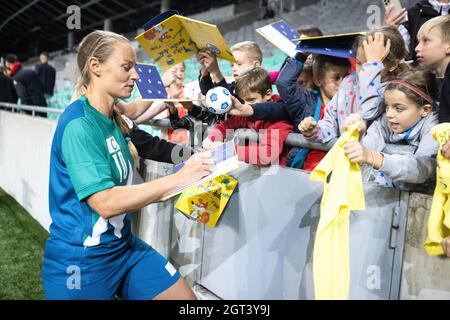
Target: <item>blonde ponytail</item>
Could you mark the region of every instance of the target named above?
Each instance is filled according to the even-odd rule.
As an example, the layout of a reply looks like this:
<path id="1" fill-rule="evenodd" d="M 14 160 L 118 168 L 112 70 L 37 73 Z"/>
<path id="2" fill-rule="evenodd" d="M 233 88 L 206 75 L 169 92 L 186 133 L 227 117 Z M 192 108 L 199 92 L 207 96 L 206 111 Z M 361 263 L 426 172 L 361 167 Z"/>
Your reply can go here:
<path id="1" fill-rule="evenodd" d="M 130 129 L 128 125 L 119 113 L 115 110 L 113 110 L 112 116 L 118 125 L 123 136 L 124 136 L 127 141 L 129 150 L 135 162 L 137 162 L 139 157 L 137 149 L 133 143 L 132 142 L 129 136 L 130 134 Z"/>

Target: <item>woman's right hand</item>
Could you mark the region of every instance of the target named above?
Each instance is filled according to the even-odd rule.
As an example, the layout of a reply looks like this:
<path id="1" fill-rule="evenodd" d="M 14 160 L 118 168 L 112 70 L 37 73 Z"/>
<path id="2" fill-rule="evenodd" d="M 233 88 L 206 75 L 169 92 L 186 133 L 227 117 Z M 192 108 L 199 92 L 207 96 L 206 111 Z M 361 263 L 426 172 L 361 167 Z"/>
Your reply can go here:
<path id="1" fill-rule="evenodd" d="M 313 117 L 308 117 L 301 121 L 301 122 L 298 127 L 299 131 L 304 135 L 302 136 L 308 137 L 312 136 L 316 134 L 318 129 L 318 125 L 316 121 L 315 121 Z"/>
<path id="2" fill-rule="evenodd" d="M 193 154 L 188 160 L 187 160 L 182 168 L 175 174 L 177 177 L 177 181 L 180 188 L 184 187 L 199 180 L 208 175 L 213 171 L 214 165 L 213 159 L 211 157 L 211 153 L 208 151 Z"/>

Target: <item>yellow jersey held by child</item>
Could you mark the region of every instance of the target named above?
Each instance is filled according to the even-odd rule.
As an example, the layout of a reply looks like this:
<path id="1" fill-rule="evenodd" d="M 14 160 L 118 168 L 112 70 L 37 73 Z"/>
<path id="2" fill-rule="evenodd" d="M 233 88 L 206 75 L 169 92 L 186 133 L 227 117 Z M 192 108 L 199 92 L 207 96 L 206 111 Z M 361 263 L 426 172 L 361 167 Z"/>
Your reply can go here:
<path id="1" fill-rule="evenodd" d="M 431 132 L 433 137 L 439 144 L 439 151 L 437 157 L 437 168 L 436 172 L 437 176 L 436 186 L 434 194 L 428 224 L 428 231 L 427 238 L 424 245 L 426 251 L 430 256 L 441 255 L 445 254 L 441 244 L 442 240 L 450 235 L 450 203 L 449 199 L 450 189 L 450 161 L 443 156 L 441 152 L 444 145 L 450 138 L 450 123 L 442 123 L 432 128 Z"/>
<path id="2" fill-rule="evenodd" d="M 333 147 L 310 175 L 310 180 L 321 181 L 325 184 L 320 209 L 320 217 L 315 240 L 313 256 L 313 274 L 316 299 L 348 299 L 350 280 L 349 253 L 349 224 L 350 210 L 365 210 L 365 203 L 360 166 L 356 163 L 351 163 L 345 153 L 344 145 L 348 142 L 359 140 L 358 122 L 347 128 Z"/>

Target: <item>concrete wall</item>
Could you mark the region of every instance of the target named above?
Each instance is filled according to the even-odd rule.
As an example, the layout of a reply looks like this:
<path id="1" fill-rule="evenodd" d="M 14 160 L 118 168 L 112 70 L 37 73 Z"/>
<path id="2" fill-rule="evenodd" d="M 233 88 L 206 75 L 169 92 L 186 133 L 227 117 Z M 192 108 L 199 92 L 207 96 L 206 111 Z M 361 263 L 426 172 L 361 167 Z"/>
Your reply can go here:
<path id="1" fill-rule="evenodd" d="M 401 216 L 399 228 L 395 237 L 387 231 L 383 233 L 373 232 L 367 241 L 371 242 L 372 250 L 362 249 L 364 261 L 360 261 L 361 265 L 367 264 L 368 255 L 377 247 L 381 253 L 386 242 L 391 246 L 393 241 L 397 243 L 393 261 L 387 261 L 392 267 L 383 269 L 381 273 L 384 277 L 382 283 L 383 287 L 388 286 L 389 278 L 387 269 L 392 270 L 390 292 L 367 297 L 373 299 L 386 298 L 407 300 L 416 299 L 450 299 L 450 281 L 447 276 L 450 272 L 450 259 L 443 257 L 429 257 L 422 247 L 426 237 L 426 228 L 433 195 L 403 192 L 405 204 L 400 206 L 398 212 Z M 212 284 L 230 281 L 232 277 L 226 280 L 229 276 L 222 270 L 218 279 L 212 279 L 212 273 L 206 274 L 212 270 L 205 259 L 213 251 L 205 251 L 211 235 L 220 234 L 229 227 L 227 222 L 230 216 L 240 215 L 239 221 L 244 221 L 250 211 L 245 210 L 245 216 L 238 212 L 232 205 L 228 205 L 223 217 L 216 229 L 209 229 L 200 224 L 188 219 L 184 215 L 173 209 L 174 199 L 165 203 L 152 205 L 141 210 L 139 221 L 135 230 L 138 235 L 153 246 L 172 261 L 191 285 L 193 285 L 197 294 L 201 291 L 209 299 L 219 296 L 229 298 L 226 294 L 222 295 Z M 154 162 L 146 161 L 147 167 L 144 171 L 147 179 L 151 177 L 156 177 L 170 171 L 171 166 Z M 229 243 L 235 243 L 235 237 L 229 236 L 223 238 L 215 249 L 218 260 L 223 253 L 223 259 L 227 260 L 225 250 Z M 368 212 L 362 212 L 359 217 L 380 222 L 381 208 L 377 205 L 370 205 L 374 212 L 380 211 L 368 218 Z M 368 204 L 380 198 L 380 194 L 371 195 L 366 199 Z M 353 233 L 366 233 L 371 227 L 367 225 L 358 231 L 354 229 Z M 238 295 L 237 291 L 230 294 L 234 297 Z M 403 230 L 406 223 L 406 231 L 399 232 L 399 229 Z M 247 180 L 242 178 L 241 183 L 245 184 Z M 245 197 L 244 203 L 248 203 L 249 198 Z M 384 243 L 375 247 L 375 242 Z M 366 279 L 363 272 L 360 279 Z M 247 293 L 246 298 L 251 298 L 251 294 Z M 295 194 L 291 200 L 296 202 Z M 248 257 L 249 261 L 257 257 Z M 262 293 L 257 291 L 254 297 Z M 254 183 L 258 180 L 248 179 Z M 393 193 L 391 197 L 399 197 Z M 387 227 L 391 221 L 386 221 Z M 382 201 L 386 200 L 384 194 Z M 259 245 L 263 246 L 264 240 Z M 246 254 L 250 255 L 251 249 Z M 293 281 L 299 280 L 295 277 Z"/>
<path id="2" fill-rule="evenodd" d="M 52 140 L 56 125 L 55 121 L 42 118 L 34 118 L 30 116 L 3 111 L 0 111 L 0 187 L 17 200 L 44 228 L 48 229 L 51 222 L 48 207 L 48 192 L 49 170 L 50 153 Z"/>
<path id="3" fill-rule="evenodd" d="M 48 207 L 48 186 L 50 151 L 52 139 L 56 125 L 56 121 L 8 112 L 0 110 L 0 187 L 12 196 L 47 230 L 51 222 Z M 423 249 L 426 233 L 427 222 L 432 199 L 431 195 L 411 193 L 408 202 L 406 233 L 404 245 L 400 251 L 403 255 L 403 261 L 393 271 L 401 280 L 399 299 L 450 299 L 450 281 L 447 276 L 450 272 L 450 259 L 443 257 L 429 257 Z M 205 266 L 201 264 L 205 242 L 205 229 L 202 224 L 188 219 L 180 213 L 173 209 L 174 199 L 164 203 L 154 204 L 142 209 L 134 218 L 133 229 L 135 233 L 175 263 L 184 277 L 193 285 L 201 284 Z M 141 171 L 145 180 L 151 180 L 169 174 L 172 169 L 171 165 L 147 161 Z M 217 230 L 207 230 L 207 235 L 221 230 L 221 221 Z M 223 243 L 217 247 L 219 254 L 224 248 Z M 244 177 L 241 181 L 248 181 Z"/>
<path id="4" fill-rule="evenodd" d="M 443 256 L 429 257 L 425 251 L 423 245 L 425 241 L 427 232 L 427 223 L 431 206 L 432 196 L 413 193 L 410 198 L 409 205 L 407 226 L 404 250 L 404 254 L 402 278 L 400 294 L 400 299 L 450 299 L 450 259 Z"/>

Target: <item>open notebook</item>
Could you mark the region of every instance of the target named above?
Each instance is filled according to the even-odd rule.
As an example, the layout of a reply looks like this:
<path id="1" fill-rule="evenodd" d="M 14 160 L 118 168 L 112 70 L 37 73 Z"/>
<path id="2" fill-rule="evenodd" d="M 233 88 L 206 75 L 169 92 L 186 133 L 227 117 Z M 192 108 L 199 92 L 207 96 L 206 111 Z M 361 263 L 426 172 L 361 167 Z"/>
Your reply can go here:
<path id="1" fill-rule="evenodd" d="M 213 172 L 207 176 L 197 181 L 166 196 L 161 200 L 164 201 L 177 195 L 181 193 L 185 190 L 193 186 L 212 179 L 221 175 L 231 172 L 239 167 L 239 162 L 236 151 L 236 147 L 234 141 L 230 141 L 225 143 L 211 149 L 211 155 L 215 165 Z M 174 165 L 173 173 L 175 173 L 183 167 L 185 163 L 181 163 L 175 166 Z"/>
<path id="2" fill-rule="evenodd" d="M 285 53 L 290 57 L 294 57 L 297 51 L 297 42 L 292 40 L 300 38 L 300 34 L 295 31 L 294 28 L 282 20 L 276 22 L 260 28 L 256 29 L 256 32 L 262 36 L 268 41 Z"/>

